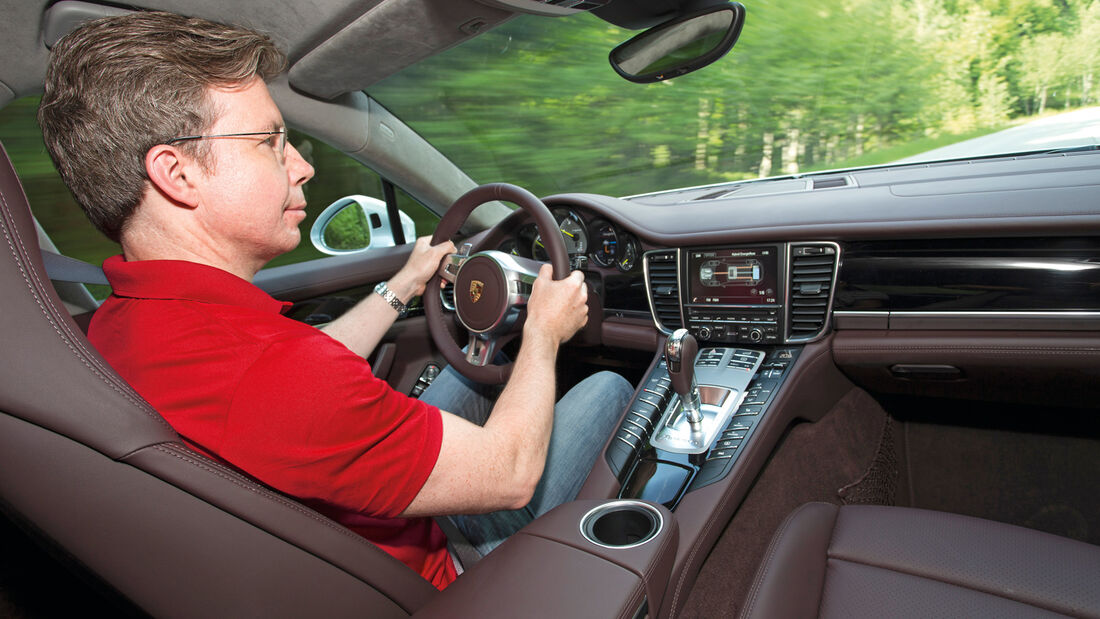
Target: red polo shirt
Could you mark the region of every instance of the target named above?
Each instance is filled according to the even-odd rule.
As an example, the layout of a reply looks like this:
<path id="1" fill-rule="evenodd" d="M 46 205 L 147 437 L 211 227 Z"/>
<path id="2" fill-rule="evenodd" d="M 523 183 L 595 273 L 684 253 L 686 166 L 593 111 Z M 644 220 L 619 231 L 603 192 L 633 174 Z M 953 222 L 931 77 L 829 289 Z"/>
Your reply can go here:
<path id="1" fill-rule="evenodd" d="M 183 261 L 127 261 L 117 255 L 103 263 L 114 292 L 95 313 L 87 336 L 100 353 L 194 448 L 230 464 L 349 527 L 443 589 L 456 576 L 443 533 L 430 518 L 397 518 L 416 496 L 435 465 L 443 436 L 439 409 L 397 392 L 372 374 L 368 362 L 319 330 L 280 315 L 288 305 L 275 300 L 251 283 L 216 268 Z"/>

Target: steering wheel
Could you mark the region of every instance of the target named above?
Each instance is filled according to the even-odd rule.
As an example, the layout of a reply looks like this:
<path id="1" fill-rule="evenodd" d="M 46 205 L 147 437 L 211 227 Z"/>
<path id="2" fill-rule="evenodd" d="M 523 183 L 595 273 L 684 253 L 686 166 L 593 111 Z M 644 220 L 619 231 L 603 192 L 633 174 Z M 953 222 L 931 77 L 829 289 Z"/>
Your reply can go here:
<path id="1" fill-rule="evenodd" d="M 423 296 L 429 330 L 434 342 L 450 365 L 471 380 L 488 384 L 498 384 L 507 382 L 513 363 L 495 365 L 491 362 L 501 347 L 519 334 L 526 315 L 525 308 L 542 262 L 492 250 L 471 253 L 469 244 L 444 259 L 437 274 L 428 282 L 426 291 L 437 291 L 443 279 L 454 285 L 455 309 L 458 319 L 470 336 L 464 353 L 448 331 L 440 294 L 426 292 Z M 441 219 L 431 241 L 433 245 L 449 240 L 460 228 L 475 208 L 489 201 L 502 200 L 516 204 L 534 219 L 553 266 L 553 279 L 559 280 L 569 276 L 568 253 L 557 223 L 544 203 L 525 189 L 507 183 L 496 183 L 476 187 L 460 197 Z"/>

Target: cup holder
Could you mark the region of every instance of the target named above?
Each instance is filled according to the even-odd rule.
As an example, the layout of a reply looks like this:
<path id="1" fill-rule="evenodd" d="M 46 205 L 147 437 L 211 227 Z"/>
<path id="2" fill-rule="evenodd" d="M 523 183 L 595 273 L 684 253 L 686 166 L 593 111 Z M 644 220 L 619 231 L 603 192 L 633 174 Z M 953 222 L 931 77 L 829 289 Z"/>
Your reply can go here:
<path id="1" fill-rule="evenodd" d="M 606 548 L 621 549 L 632 548 L 645 543 L 657 536 L 663 528 L 663 518 L 660 512 L 650 504 L 638 501 L 616 501 L 599 506 L 588 512 L 581 520 L 581 533 L 586 539 L 595 544 Z"/>

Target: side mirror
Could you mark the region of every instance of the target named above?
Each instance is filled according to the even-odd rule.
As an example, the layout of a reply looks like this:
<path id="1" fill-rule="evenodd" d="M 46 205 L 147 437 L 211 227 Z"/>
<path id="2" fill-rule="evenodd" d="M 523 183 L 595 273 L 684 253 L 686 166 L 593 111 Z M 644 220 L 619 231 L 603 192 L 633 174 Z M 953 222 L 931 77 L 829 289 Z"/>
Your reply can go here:
<path id="1" fill-rule="evenodd" d="M 321 252 L 332 255 L 343 255 L 363 252 L 373 248 L 394 246 L 396 244 L 390 225 L 386 205 L 383 201 L 368 196 L 354 195 L 339 199 L 326 207 L 313 224 L 310 234 L 311 243 Z M 407 241 L 415 240 L 415 223 L 405 212 L 399 210 L 402 230 Z"/>
<path id="2" fill-rule="evenodd" d="M 647 30 L 616 47 L 609 55 L 610 64 L 620 76 L 637 83 L 648 83 L 675 78 L 713 63 L 730 51 L 740 35 L 745 19 L 745 7 L 737 2 L 728 2 L 678 17 Z"/>

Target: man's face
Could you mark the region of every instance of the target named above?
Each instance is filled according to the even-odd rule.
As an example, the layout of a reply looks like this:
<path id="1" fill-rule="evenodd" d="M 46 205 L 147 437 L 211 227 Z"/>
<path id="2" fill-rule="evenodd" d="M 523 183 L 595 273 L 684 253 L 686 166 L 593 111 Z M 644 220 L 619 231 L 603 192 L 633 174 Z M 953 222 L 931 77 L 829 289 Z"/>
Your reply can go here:
<path id="1" fill-rule="evenodd" d="M 305 217 L 305 202 L 302 185 L 313 176 L 314 170 L 288 142 L 283 153 L 278 150 L 279 136 L 250 136 L 210 139 L 209 164 L 201 174 L 200 190 L 201 200 L 199 215 L 208 237 L 218 245 L 212 249 L 227 258 L 264 263 L 276 256 L 294 249 L 301 239 L 298 225 Z M 217 120 L 206 133 L 210 135 L 273 131 L 284 128 L 281 115 L 264 82 L 257 78 L 238 87 L 210 89 L 208 96 Z"/>

